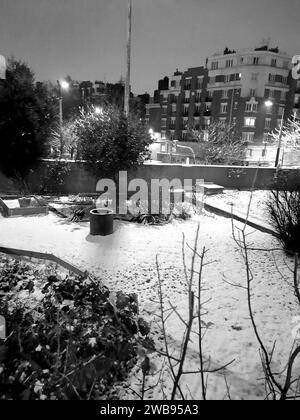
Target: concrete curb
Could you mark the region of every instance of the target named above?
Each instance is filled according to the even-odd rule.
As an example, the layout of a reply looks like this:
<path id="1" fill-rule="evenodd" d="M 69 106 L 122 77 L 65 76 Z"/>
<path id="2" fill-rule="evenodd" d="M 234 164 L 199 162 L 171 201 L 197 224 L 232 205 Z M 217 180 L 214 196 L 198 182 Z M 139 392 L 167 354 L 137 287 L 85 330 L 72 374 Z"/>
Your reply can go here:
<path id="1" fill-rule="evenodd" d="M 249 226 L 264 233 L 270 234 L 278 239 L 280 239 L 280 238 L 279 234 L 270 227 L 266 225 L 260 224 L 250 217 L 247 221 L 245 217 L 244 217 L 233 212 L 216 206 L 211 204 L 205 203 L 204 202 L 204 207 L 206 211 L 210 212 L 223 217 L 233 219 L 244 224 L 246 223 Z"/>

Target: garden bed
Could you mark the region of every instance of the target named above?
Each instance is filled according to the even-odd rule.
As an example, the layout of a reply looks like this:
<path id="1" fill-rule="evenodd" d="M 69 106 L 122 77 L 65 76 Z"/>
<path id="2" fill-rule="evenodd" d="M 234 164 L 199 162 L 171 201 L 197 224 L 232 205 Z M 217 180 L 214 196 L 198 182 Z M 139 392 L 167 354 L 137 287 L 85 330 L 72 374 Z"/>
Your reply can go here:
<path id="1" fill-rule="evenodd" d="M 115 385 L 123 382 L 136 362 L 137 354 L 137 342 L 139 326 L 143 322 L 138 317 L 138 305 L 135 295 L 128 296 L 118 292 L 113 299 L 108 289 L 103 284 L 87 275 L 83 277 L 76 276 L 53 264 L 27 262 L 5 257 L 0 254 L 0 314 L 6 319 L 6 340 L 0 343 L 0 399 L 26 400 L 31 399 L 98 399 L 117 398 Z"/>

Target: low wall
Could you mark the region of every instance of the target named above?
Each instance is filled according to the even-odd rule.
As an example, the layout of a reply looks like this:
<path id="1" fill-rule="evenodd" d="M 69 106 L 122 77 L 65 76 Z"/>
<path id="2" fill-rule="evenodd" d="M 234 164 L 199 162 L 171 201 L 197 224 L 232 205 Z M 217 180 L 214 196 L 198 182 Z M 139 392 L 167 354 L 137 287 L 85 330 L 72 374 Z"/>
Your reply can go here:
<path id="1" fill-rule="evenodd" d="M 274 185 L 274 177 L 276 173 L 275 168 L 255 167 L 211 166 L 170 164 L 146 164 L 133 171 L 128 172 L 128 182 L 134 178 L 140 178 L 145 180 L 150 185 L 151 179 L 161 179 L 165 178 L 171 180 L 176 178 L 182 180 L 182 184 L 185 179 L 192 179 L 194 184 L 198 180 L 203 180 L 206 182 L 212 182 L 224 186 L 225 188 L 250 189 L 256 176 L 255 189 L 271 189 Z M 38 167 L 32 172 L 29 178 L 29 185 L 32 192 L 37 193 L 47 192 L 64 194 L 91 193 L 95 193 L 98 179 L 89 173 L 84 163 L 74 162 L 68 162 L 69 170 L 66 174 L 60 175 L 60 182 L 54 177 L 47 178 L 46 174 L 52 166 L 55 167 L 55 161 L 42 161 Z M 300 169 L 288 169 L 281 171 L 286 177 L 288 185 L 300 184 Z M 17 187 L 0 173 L 0 193 L 17 191 Z"/>

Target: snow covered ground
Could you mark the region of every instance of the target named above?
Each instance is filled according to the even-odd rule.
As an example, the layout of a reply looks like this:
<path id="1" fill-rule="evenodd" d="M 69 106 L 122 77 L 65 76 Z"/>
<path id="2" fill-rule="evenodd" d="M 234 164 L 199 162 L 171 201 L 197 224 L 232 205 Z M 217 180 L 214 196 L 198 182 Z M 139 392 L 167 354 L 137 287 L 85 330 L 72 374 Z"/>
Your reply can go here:
<path id="1" fill-rule="evenodd" d="M 46 216 L 4 219 L 0 215 L 0 246 L 19 248 L 52 253 L 99 277 L 111 290 L 138 293 L 141 315 L 151 323 L 157 345 L 161 344 L 159 331 L 153 313 L 158 312 L 156 259 L 158 255 L 164 290 L 168 298 L 183 316 L 187 313 L 186 287 L 182 259 L 182 240 L 184 232 L 186 242 L 193 245 L 198 223 L 201 227 L 198 247 L 200 251 L 205 246 L 209 251 L 206 261 L 215 261 L 204 269 L 204 300 L 212 299 L 206 306 L 209 313 L 204 320 L 213 324 L 205 338 L 204 354 L 206 358 L 211 357 L 213 368 L 219 367 L 234 359 L 234 363 L 226 370 L 232 397 L 237 399 L 262 397 L 264 393 L 263 384 L 257 380 L 263 376 L 258 349 L 248 315 L 246 290 L 235 288 L 224 282 L 224 276 L 229 282 L 245 284 L 245 270 L 242 257 L 233 240 L 231 220 L 204 213 L 188 221 L 174 223 L 163 226 L 145 226 L 122 222 L 115 222 L 115 233 L 108 237 L 90 237 L 88 223 L 73 224 L 52 214 Z M 274 363 L 278 371 L 284 367 L 293 342 L 292 334 L 293 318 L 299 315 L 292 289 L 281 277 L 291 278 L 292 261 L 281 252 L 270 253 L 263 251 L 252 251 L 251 264 L 254 276 L 253 289 L 253 306 L 259 330 L 269 349 L 277 339 Z M 208 397 L 222 399 L 226 393 L 225 381 L 221 374 L 210 375 Z M 276 239 L 269 235 L 256 231 L 248 239 L 258 248 L 279 247 Z M 183 388 L 188 397 L 200 398 L 200 379 L 198 375 L 187 378 Z M 184 328 L 175 316 L 169 321 L 168 329 L 175 346 L 179 347 Z M 190 368 L 197 367 L 198 357 L 195 336 L 189 347 L 187 364 Z M 130 387 L 139 392 L 141 373 L 137 368 L 133 375 Z M 147 393 L 147 398 L 163 398 L 158 388 Z M 151 360 L 158 368 L 162 362 L 162 356 L 150 355 Z M 123 394 L 123 398 L 137 398 L 130 390 Z M 186 253 L 187 267 L 191 262 L 191 253 L 187 248 Z M 166 378 L 166 386 L 169 390 L 172 384 Z M 238 198 L 233 192 L 229 200 Z M 280 269 L 280 274 L 276 269 L 277 265 Z"/>
<path id="2" fill-rule="evenodd" d="M 224 193 L 213 196 L 209 196 L 206 198 L 206 202 L 213 205 L 222 205 L 229 206 L 233 205 L 233 210 L 245 215 L 246 215 L 248 210 L 249 202 L 251 195 L 251 191 L 224 190 Z M 258 190 L 252 192 L 252 196 L 250 212 L 250 216 L 261 220 L 266 223 L 269 223 L 269 216 L 267 207 L 266 203 L 270 195 L 270 191 Z"/>

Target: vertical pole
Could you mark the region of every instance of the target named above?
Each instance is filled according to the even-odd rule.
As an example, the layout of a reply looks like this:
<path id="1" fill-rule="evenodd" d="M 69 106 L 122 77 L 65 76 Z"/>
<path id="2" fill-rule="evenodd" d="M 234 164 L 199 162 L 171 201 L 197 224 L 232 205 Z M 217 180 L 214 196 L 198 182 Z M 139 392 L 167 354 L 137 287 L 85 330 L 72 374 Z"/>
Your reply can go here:
<path id="1" fill-rule="evenodd" d="M 63 104 L 62 89 L 61 84 L 58 80 L 57 82 L 59 90 L 59 123 L 60 141 L 60 152 L 62 156 L 63 150 L 63 111 L 62 102 Z"/>
<path id="2" fill-rule="evenodd" d="M 277 152 L 276 156 L 275 167 L 277 168 L 279 164 L 280 155 L 282 139 L 283 132 L 284 120 L 284 111 L 283 113 L 281 123 L 279 138 Z"/>
<path id="3" fill-rule="evenodd" d="M 130 89 L 130 84 L 131 62 L 131 44 L 132 22 L 132 0 L 128 0 L 128 29 L 127 50 L 127 60 L 126 79 L 125 86 L 124 111 L 126 116 L 128 117 L 129 115 Z"/>

